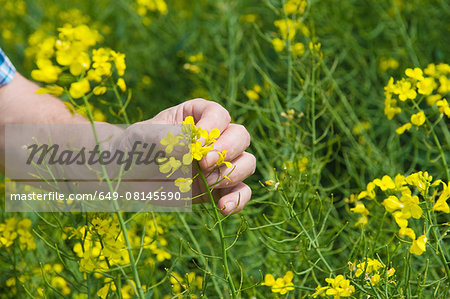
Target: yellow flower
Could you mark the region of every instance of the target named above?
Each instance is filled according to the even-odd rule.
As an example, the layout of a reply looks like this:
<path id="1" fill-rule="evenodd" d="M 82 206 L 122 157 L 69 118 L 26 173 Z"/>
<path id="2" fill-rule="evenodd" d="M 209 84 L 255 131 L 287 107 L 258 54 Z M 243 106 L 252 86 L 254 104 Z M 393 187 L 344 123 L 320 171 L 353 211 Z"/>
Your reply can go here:
<path id="1" fill-rule="evenodd" d="M 369 210 L 367 209 L 363 203 L 359 202 L 357 202 L 355 207 L 350 209 L 350 211 L 351 211 L 358 214 L 365 215 L 367 215 L 366 216 L 370 214 Z"/>
<path id="2" fill-rule="evenodd" d="M 371 284 L 374 285 L 378 284 L 378 283 L 380 280 L 380 275 L 377 273 L 373 275 L 370 279 Z"/>
<path id="3" fill-rule="evenodd" d="M 401 229 L 400 227 L 399 233 L 398 231 L 400 237 L 404 237 L 406 236 L 413 240 L 415 240 L 416 236 L 414 230 L 413 230 L 410 228 L 406 227 L 402 227 Z"/>
<path id="4" fill-rule="evenodd" d="M 192 179 L 190 178 L 179 178 L 175 180 L 175 186 L 177 186 L 179 188 L 180 192 L 184 193 L 189 191 L 190 190 L 191 190 Z"/>
<path id="5" fill-rule="evenodd" d="M 438 101 L 437 100 L 436 104 L 440 112 L 444 114 L 448 117 L 450 118 L 450 106 L 446 99 L 443 99 Z"/>
<path id="6" fill-rule="evenodd" d="M 204 144 L 207 145 L 217 142 L 216 137 L 217 139 L 220 135 L 220 130 L 216 128 L 213 128 L 209 133 L 205 130 L 201 130 L 200 133 L 200 134 L 205 140 Z"/>
<path id="7" fill-rule="evenodd" d="M 399 226 L 401 228 L 406 228 L 408 224 L 408 218 L 405 218 L 405 215 L 400 211 L 396 211 L 398 212 L 393 213 L 393 216 L 396 222 Z"/>
<path id="8" fill-rule="evenodd" d="M 294 56 L 302 56 L 305 52 L 305 45 L 302 43 L 298 42 L 291 46 L 291 51 Z"/>
<path id="9" fill-rule="evenodd" d="M 165 152 L 169 154 L 173 151 L 173 148 L 179 144 L 181 137 L 182 136 L 174 136 L 171 132 L 167 132 L 167 138 L 162 138 L 160 142 L 162 145 L 166 145 Z"/>
<path id="10" fill-rule="evenodd" d="M 385 191 L 389 189 L 395 189 L 396 186 L 395 186 L 394 182 L 391 177 L 390 177 L 386 175 L 384 176 L 383 176 L 381 180 L 379 179 L 375 179 L 373 182 L 376 186 L 381 187 L 379 188 L 383 191 Z"/>
<path id="11" fill-rule="evenodd" d="M 436 95 L 431 95 L 426 98 L 427 105 L 432 106 L 438 101 L 443 98 L 442 97 L 442 96 L 438 94 L 434 94 Z"/>
<path id="12" fill-rule="evenodd" d="M 354 286 L 350 285 L 350 281 L 345 279 L 344 279 L 343 275 L 338 275 L 335 279 L 329 278 L 325 278 L 326 282 L 330 284 L 330 285 L 326 292 L 326 295 L 330 295 L 334 297 L 334 299 L 338 299 L 342 297 L 350 297 L 351 295 L 355 290 Z"/>
<path id="13" fill-rule="evenodd" d="M 412 196 L 409 194 L 404 193 L 406 194 L 403 194 L 400 200 L 402 201 L 404 206 L 402 209 L 402 213 L 404 217 L 408 219 L 412 217 L 416 219 L 419 219 L 422 215 L 423 212 L 419 205 L 419 200 L 418 196 Z"/>
<path id="14" fill-rule="evenodd" d="M 287 15 L 294 14 L 303 14 L 307 5 L 307 2 L 304 0 L 288 0 L 284 5 L 284 10 Z"/>
<path id="15" fill-rule="evenodd" d="M 61 74 L 62 70 L 60 67 L 53 65 L 52 64 L 50 60 L 45 59 L 41 59 L 37 61 L 37 63 L 38 69 L 34 70 L 31 72 L 31 76 L 34 80 L 47 83 L 53 83 L 57 81 L 60 74 Z"/>
<path id="16" fill-rule="evenodd" d="M 447 184 L 446 184 L 443 182 L 441 182 L 443 186 L 443 190 L 437 201 L 435 203 L 432 209 L 434 211 L 441 211 L 445 213 L 450 213 L 450 208 L 448 204 L 447 203 L 447 199 L 450 198 L 450 188 L 448 187 L 449 183 Z"/>
<path id="17" fill-rule="evenodd" d="M 283 51 L 283 50 L 285 46 L 285 41 L 280 39 L 281 38 L 275 38 L 272 40 L 272 44 L 275 50 L 275 51 L 279 52 Z"/>
<path id="18" fill-rule="evenodd" d="M 396 271 L 395 268 L 391 267 L 388 271 L 387 269 L 387 273 L 388 277 L 390 277 L 394 275 Z"/>
<path id="19" fill-rule="evenodd" d="M 181 168 L 181 161 L 176 160 L 174 157 L 170 157 L 169 159 L 165 158 L 166 160 L 164 163 L 159 166 L 159 169 L 161 173 L 171 173 L 166 176 L 168 177 L 174 173 L 180 166 Z"/>
<path id="20" fill-rule="evenodd" d="M 265 277 L 265 281 L 260 285 L 263 285 L 271 287 L 272 292 L 275 293 L 279 293 L 282 295 L 286 294 L 289 291 L 294 290 L 294 285 L 292 282 L 293 276 L 293 272 L 291 271 L 287 271 L 283 278 L 279 278 L 275 279 L 272 274 L 266 274 Z"/>
<path id="21" fill-rule="evenodd" d="M 413 254 L 420 255 L 424 252 L 426 251 L 426 247 L 427 239 L 425 235 L 421 235 L 423 236 L 419 236 L 416 240 L 413 241 L 409 251 Z"/>
<path id="22" fill-rule="evenodd" d="M 372 182 L 369 182 L 367 185 L 366 190 L 361 192 L 358 196 L 358 199 L 366 198 L 367 197 L 370 199 L 374 199 L 376 195 L 375 190 L 376 185 Z"/>
<path id="23" fill-rule="evenodd" d="M 117 85 L 123 93 L 124 92 L 126 91 L 126 85 L 124 80 L 122 79 L 124 78 L 119 78 L 117 81 Z"/>
<path id="24" fill-rule="evenodd" d="M 436 87 L 437 85 L 434 79 L 435 78 L 427 77 L 429 78 L 424 78 L 420 81 L 417 83 L 418 93 L 421 94 L 426 95 L 430 95 Z"/>
<path id="25" fill-rule="evenodd" d="M 408 99 L 415 99 L 417 95 L 417 94 L 412 85 L 410 82 L 403 79 L 403 80 L 397 82 L 395 86 L 394 93 L 398 94 L 399 98 L 401 101 L 405 101 Z"/>
<path id="26" fill-rule="evenodd" d="M 294 37 L 296 33 L 296 25 L 294 21 L 290 19 L 282 19 L 274 21 L 274 25 L 278 28 L 281 35 L 285 40 L 288 39 L 292 40 Z"/>
<path id="27" fill-rule="evenodd" d="M 450 79 L 445 76 L 440 76 L 439 79 L 440 86 L 438 90 L 439 93 L 443 95 L 449 92 L 450 90 Z"/>
<path id="28" fill-rule="evenodd" d="M 63 88 L 57 85 L 49 85 L 43 88 L 38 88 L 40 89 L 36 90 L 36 94 L 47 94 L 47 93 L 57 97 L 63 94 L 64 90 Z"/>
<path id="29" fill-rule="evenodd" d="M 191 148 L 192 150 L 192 158 L 199 161 L 205 156 L 207 155 L 207 153 L 213 149 L 213 146 L 210 146 L 204 147 L 201 141 L 197 141 L 196 143 L 193 143 Z"/>
<path id="30" fill-rule="evenodd" d="M 71 96 L 75 99 L 77 99 L 82 97 L 87 94 L 90 90 L 90 86 L 89 82 L 87 78 L 83 78 L 81 81 L 72 83 L 70 86 L 69 92 Z"/>
<path id="31" fill-rule="evenodd" d="M 368 259 L 356 265 L 357 270 L 356 271 L 355 276 L 357 277 L 361 276 L 364 272 L 368 274 L 372 274 L 374 272 L 378 272 L 379 269 L 383 267 L 383 264 L 379 261 L 375 259 L 367 258 Z"/>
<path id="32" fill-rule="evenodd" d="M 411 123 L 407 123 L 403 125 L 395 130 L 396 133 L 400 135 L 404 133 L 405 131 L 409 131 L 410 130 L 412 126 Z"/>
<path id="33" fill-rule="evenodd" d="M 106 93 L 107 89 L 105 86 L 96 86 L 95 88 L 94 86 L 93 93 L 96 95 L 101 95 Z"/>
<path id="34" fill-rule="evenodd" d="M 258 100 L 260 97 L 258 93 L 253 90 L 247 90 L 246 93 L 247 97 L 251 100 Z"/>
<path id="35" fill-rule="evenodd" d="M 111 55 L 113 59 L 117 72 L 117 73 L 119 76 L 123 76 L 126 68 L 125 59 L 125 54 L 113 51 L 111 51 Z"/>
<path id="36" fill-rule="evenodd" d="M 421 69 L 420 68 L 416 68 L 412 69 L 411 68 L 407 68 L 405 71 L 406 76 L 407 76 L 415 80 L 417 80 L 419 81 L 423 79 L 423 73 Z"/>
<path id="37" fill-rule="evenodd" d="M 218 152 L 219 156 L 219 158 L 216 163 L 219 166 L 223 164 L 225 164 L 227 168 L 231 168 L 232 166 L 233 165 L 229 162 L 225 161 L 226 155 L 228 151 L 226 150 L 225 150 L 221 152 Z"/>
<path id="38" fill-rule="evenodd" d="M 404 206 L 399 200 L 396 196 L 391 195 L 382 202 L 382 204 L 388 212 L 394 212 L 395 210 L 402 209 Z"/>
<path id="39" fill-rule="evenodd" d="M 426 119 L 425 115 L 423 111 L 421 111 L 417 113 L 412 115 L 410 121 L 411 119 L 411 123 L 417 126 L 420 126 L 424 124 Z"/>

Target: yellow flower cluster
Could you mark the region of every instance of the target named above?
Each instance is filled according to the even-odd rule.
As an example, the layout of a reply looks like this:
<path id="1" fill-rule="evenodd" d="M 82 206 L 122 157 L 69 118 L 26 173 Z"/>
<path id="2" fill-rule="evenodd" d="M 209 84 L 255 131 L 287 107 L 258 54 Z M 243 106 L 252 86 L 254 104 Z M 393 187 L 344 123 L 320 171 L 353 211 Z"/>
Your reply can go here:
<path id="1" fill-rule="evenodd" d="M 77 228 L 69 227 L 66 230 L 69 239 L 73 238 L 79 240 L 74 246 L 73 250 L 80 259 L 79 268 L 80 272 L 96 272 L 94 275 L 98 278 L 102 277 L 98 272 L 106 272 L 111 266 L 129 264 L 129 256 L 123 234 L 119 226 L 116 215 L 114 218 L 103 219 L 98 217 L 92 219 L 90 226 L 82 226 Z M 154 264 L 154 259 L 160 262 L 171 258 L 170 253 L 166 252 L 162 247 L 167 245 L 167 242 L 163 235 L 165 231 L 162 226 L 154 224 L 160 222 L 156 217 L 155 222 L 151 221 L 145 223 L 145 234 L 143 238 L 138 232 L 137 225 L 133 223 L 127 233 L 133 248 L 140 248 L 143 240 L 142 248 L 147 249 L 153 254 L 147 261 Z M 105 286 L 111 283 L 105 282 Z M 113 287 L 111 284 L 108 289 Z"/>
<path id="2" fill-rule="evenodd" d="M 176 295 L 176 298 L 190 298 L 194 299 L 198 298 L 196 294 L 192 293 L 196 290 L 198 291 L 202 290 L 203 284 L 203 276 L 197 275 L 193 272 L 187 273 L 184 278 L 176 272 L 171 273 L 170 281 L 172 288 L 173 295 Z M 162 298 L 167 299 L 174 297 L 170 295 L 166 295 Z"/>
<path id="3" fill-rule="evenodd" d="M 378 67 L 380 71 L 381 72 L 385 72 L 390 69 L 397 69 L 399 66 L 399 62 L 395 59 L 391 57 L 390 58 L 382 57 L 379 62 Z"/>
<path id="4" fill-rule="evenodd" d="M 259 100 L 260 96 L 260 94 L 262 91 L 262 89 L 260 85 L 256 84 L 252 87 L 252 89 L 247 90 L 246 93 L 247 97 L 251 100 Z"/>
<path id="5" fill-rule="evenodd" d="M 293 277 L 293 272 L 291 271 L 287 271 L 285 275 L 282 277 L 275 279 L 273 275 L 271 274 L 266 274 L 265 277 L 264 282 L 260 284 L 262 285 L 270 287 L 271 287 L 271 291 L 274 293 L 279 293 L 282 295 L 286 294 L 289 291 L 294 290 L 294 284 L 292 283 Z"/>
<path id="6" fill-rule="evenodd" d="M 184 64 L 183 68 L 195 74 L 197 74 L 201 72 L 201 70 L 199 66 L 199 64 L 205 60 L 205 58 L 201 52 L 194 55 L 189 56 L 187 60 L 188 60 L 188 62 Z"/>
<path id="7" fill-rule="evenodd" d="M 160 143 L 165 146 L 165 152 L 169 154 L 172 152 L 175 146 L 188 146 L 189 151 L 183 155 L 181 161 L 176 159 L 173 157 L 168 157 L 158 160 L 161 164 L 159 169 L 161 173 L 168 173 L 167 177 L 171 176 L 176 171 L 181 168 L 183 173 L 188 173 L 189 171 L 188 167 L 192 164 L 193 160 L 199 161 L 209 153 L 214 148 L 213 143 L 217 142 L 217 138 L 221 135 L 219 129 L 215 128 L 208 132 L 200 127 L 196 127 L 193 116 L 188 116 L 182 123 L 182 133 L 175 136 L 170 132 L 167 133 L 167 137 L 162 139 Z M 181 192 L 185 193 L 191 190 L 192 178 L 179 178 L 175 180 L 175 184 Z M 216 163 L 216 166 L 224 165 L 228 168 L 233 167 L 230 162 L 225 161 L 227 152 L 226 150 L 218 152 L 219 158 Z M 224 178 L 228 178 L 226 174 Z"/>
<path id="8" fill-rule="evenodd" d="M 391 77 L 384 89 L 385 97 L 385 105 L 384 112 L 388 119 L 392 119 L 396 115 L 401 113 L 402 109 L 397 106 L 398 101 L 403 102 L 410 100 L 414 102 L 417 108 L 424 97 L 429 106 L 436 106 L 440 113 L 450 117 L 450 107 L 447 101 L 444 97 L 450 92 L 450 65 L 442 63 L 437 65 L 429 64 L 423 71 L 419 68 L 409 68 L 405 70 L 406 77 L 396 81 Z M 425 123 L 426 117 L 423 110 L 421 110 L 410 116 L 410 122 L 403 125 L 395 131 L 399 134 L 403 134 L 405 131 L 410 129 L 412 125 L 421 126 Z M 418 95 L 421 95 L 416 104 L 415 101 Z"/>
<path id="9" fill-rule="evenodd" d="M 27 13 L 27 6 L 24 0 L 11 1 L 5 0 L 0 0 L 0 8 L 1 6 L 0 15 L 0 29 L 1 38 L 4 39 L 5 43 L 12 43 L 20 41 L 21 36 L 17 34 L 16 29 L 17 23 L 13 21 L 16 19 L 19 20 L 24 17 Z"/>
<path id="10" fill-rule="evenodd" d="M 119 53 L 107 48 L 92 49 L 92 47 L 102 40 L 102 36 L 97 31 L 90 28 L 86 25 L 74 26 L 67 24 L 58 29 L 59 33 L 57 38 L 52 36 L 43 38 L 37 45 L 36 64 L 38 68 L 32 71 L 31 75 L 34 80 L 50 84 L 52 84 L 38 90 L 37 93 L 48 93 L 58 96 L 62 95 L 65 88 L 68 88 L 69 94 L 72 98 L 77 99 L 87 95 L 91 90 L 91 83 L 96 85 L 92 91 L 95 95 L 103 94 L 107 91 L 108 85 L 108 80 L 112 78 L 114 70 L 119 77 L 115 84 L 123 91 L 127 90 L 123 77 L 126 68 L 125 59 L 125 54 Z"/>
<path id="11" fill-rule="evenodd" d="M 303 0 L 287 0 L 283 7 L 284 11 L 287 15 L 294 15 L 298 14 L 301 15 L 304 13 L 307 6 L 307 1 Z"/>
<path id="12" fill-rule="evenodd" d="M 31 219 L 25 218 L 19 221 L 19 220 L 13 217 L 7 219 L 2 223 L 0 223 L 0 247 L 10 248 L 15 242 L 17 242 L 21 250 L 32 250 L 36 249 L 36 244 L 30 230 L 32 223 Z"/>
<path id="13" fill-rule="evenodd" d="M 357 198 L 359 200 L 366 198 L 372 200 L 376 198 L 376 193 L 375 189 L 378 188 L 385 193 L 387 197 L 383 200 L 382 204 L 387 212 L 391 213 L 395 221 L 400 228 L 398 232 L 400 237 L 408 237 L 413 241 L 409 251 L 414 254 L 421 255 L 425 250 L 425 246 L 427 239 L 425 235 L 416 238 L 415 231 L 408 226 L 408 220 L 412 218 L 419 219 L 422 217 L 423 211 L 421 207 L 421 203 L 418 196 L 414 195 L 414 187 L 426 201 L 429 197 L 434 203 L 432 210 L 436 212 L 450 213 L 450 209 L 447 201 L 450 196 L 450 189 L 447 184 L 440 180 L 432 181 L 432 177 L 426 172 L 419 171 L 406 177 L 398 173 L 394 179 L 386 175 L 379 179 L 378 178 L 368 183 L 366 189 L 360 193 Z M 355 213 L 362 215 L 356 225 L 367 225 L 368 219 L 369 211 L 362 202 L 357 201 L 355 207 L 349 210 Z M 442 185 L 442 190 L 438 198 L 434 201 L 434 199 L 439 192 L 435 189 L 440 185 Z M 428 196 L 430 188 L 435 188 L 432 197 Z"/>
<path id="14" fill-rule="evenodd" d="M 375 259 L 367 258 L 367 259 L 357 264 L 349 262 L 350 270 L 355 272 L 355 277 L 360 277 L 364 272 L 365 278 L 370 284 L 374 285 L 378 284 L 381 278 L 380 273 L 383 274 L 382 270 L 386 272 L 387 277 L 392 277 L 395 273 L 395 269 L 393 268 L 388 269 L 379 261 Z"/>
<path id="15" fill-rule="evenodd" d="M 61 275 L 62 271 L 63 273 L 64 268 L 62 264 L 57 263 L 55 264 L 46 264 L 43 266 L 43 270 L 52 287 L 56 289 L 66 296 L 70 294 L 71 290 L 69 284 Z M 42 291 L 42 289 L 39 289 L 42 294 L 40 294 L 43 298 L 45 294 Z"/>
<path id="16" fill-rule="evenodd" d="M 309 36 L 310 34 L 308 29 L 306 25 L 299 21 L 295 21 L 288 18 L 273 21 L 278 30 L 278 37 L 272 38 L 272 44 L 276 52 L 281 52 L 285 49 L 287 42 L 285 41 L 289 40 L 291 46 L 289 50 L 293 56 L 302 56 L 305 52 L 305 45 L 300 42 L 295 42 L 294 40 L 298 32 L 299 32 L 305 36 Z"/>
<path id="17" fill-rule="evenodd" d="M 150 16 L 148 15 L 151 13 L 158 13 L 164 15 L 168 14 L 168 8 L 166 2 L 163 0 L 137 0 L 135 4 L 136 10 L 136 12 L 140 15 L 142 19 L 142 23 L 146 26 L 150 25 L 152 21 Z"/>
<path id="18" fill-rule="evenodd" d="M 335 278 L 326 278 L 325 280 L 328 284 L 328 286 L 321 287 L 320 285 L 316 288 L 316 292 L 312 296 L 314 299 L 318 296 L 324 296 L 326 295 L 333 296 L 334 299 L 338 299 L 342 297 L 350 297 L 355 290 L 354 286 L 350 284 L 349 280 L 345 279 L 343 275 L 339 275 Z"/>

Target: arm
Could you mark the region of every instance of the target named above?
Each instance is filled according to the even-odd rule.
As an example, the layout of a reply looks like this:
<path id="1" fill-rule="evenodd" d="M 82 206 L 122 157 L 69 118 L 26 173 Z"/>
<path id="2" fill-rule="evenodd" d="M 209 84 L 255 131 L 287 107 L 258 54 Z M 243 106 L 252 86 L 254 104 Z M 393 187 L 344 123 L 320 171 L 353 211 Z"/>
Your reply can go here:
<path id="1" fill-rule="evenodd" d="M 217 103 L 200 99 L 194 99 L 163 111 L 153 118 L 142 123 L 180 124 L 186 116 L 193 116 L 197 125 L 209 131 L 213 128 L 218 128 L 222 133 L 215 146 L 215 150 L 208 154 L 200 163 L 202 168 L 206 171 L 214 166 L 219 156 L 216 151 L 228 150 L 227 159 L 237 167 L 229 177 L 231 181 L 225 180 L 215 187 L 216 195 L 220 198 L 218 204 L 223 214 L 227 214 L 234 210 L 238 213 L 251 198 L 251 189 L 241 181 L 254 173 L 256 166 L 256 158 L 249 153 L 245 152 L 250 143 L 250 135 L 243 126 L 230 123 L 230 116 L 227 110 Z M 0 88 L 0 170 L 4 171 L 5 136 L 4 131 L 5 125 L 13 123 L 31 124 L 35 123 L 45 124 L 49 123 L 62 124 L 77 124 L 90 123 L 86 118 L 78 114 L 72 114 L 60 100 L 50 95 L 40 95 L 36 94 L 38 86 L 17 73 L 12 81 Z M 91 135 L 86 136 L 82 134 L 84 144 L 96 144 Z M 211 183 L 218 179 L 211 177 Z"/>

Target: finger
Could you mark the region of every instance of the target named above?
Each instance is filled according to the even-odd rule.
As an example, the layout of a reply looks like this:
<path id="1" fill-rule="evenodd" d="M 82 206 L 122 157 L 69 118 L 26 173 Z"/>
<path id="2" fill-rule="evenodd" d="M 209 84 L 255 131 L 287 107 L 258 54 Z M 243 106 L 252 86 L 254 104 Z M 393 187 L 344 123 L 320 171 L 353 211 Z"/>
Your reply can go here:
<path id="1" fill-rule="evenodd" d="M 214 144 L 214 149 L 208 153 L 206 157 L 200 161 L 200 165 L 202 168 L 207 169 L 214 167 L 220 155 L 216 152 L 221 152 L 224 150 L 228 151 L 226 155 L 226 161 L 232 161 L 240 155 L 247 149 L 250 144 L 250 135 L 244 126 L 236 124 L 230 124 L 221 135 Z"/>
<path id="2" fill-rule="evenodd" d="M 203 99 L 195 99 L 186 102 L 182 104 L 183 108 L 183 119 L 189 116 L 193 116 L 197 127 L 207 130 L 208 132 L 215 128 L 219 129 L 221 133 L 227 128 L 229 124 L 231 119 L 230 115 L 227 110 L 217 103 L 212 101 L 208 101 Z"/>
<path id="3" fill-rule="evenodd" d="M 249 186 L 243 183 L 239 183 L 239 184 L 235 186 L 228 189 L 220 189 L 220 193 L 221 197 L 218 203 L 218 207 L 223 215 L 227 215 L 231 213 L 236 213 L 242 210 L 249 201 L 251 197 L 252 192 Z"/>
<path id="4" fill-rule="evenodd" d="M 222 165 L 219 169 L 220 171 L 220 178 L 219 175 L 219 171 L 215 170 L 208 176 L 207 181 L 210 186 L 213 185 L 215 189 L 235 186 L 251 175 L 255 172 L 256 164 L 256 159 L 251 153 L 244 152 L 237 158 L 231 162 L 233 166 L 231 168 L 227 168 L 226 165 Z M 228 179 L 224 178 L 225 175 L 227 175 Z"/>

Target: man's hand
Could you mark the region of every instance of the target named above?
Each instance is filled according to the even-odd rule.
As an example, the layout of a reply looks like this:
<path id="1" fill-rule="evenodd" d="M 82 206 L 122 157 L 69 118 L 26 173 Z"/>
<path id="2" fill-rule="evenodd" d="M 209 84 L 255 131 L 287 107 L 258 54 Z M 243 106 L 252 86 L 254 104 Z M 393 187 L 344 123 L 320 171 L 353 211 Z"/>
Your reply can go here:
<path id="1" fill-rule="evenodd" d="M 237 212 L 241 210 L 251 198 L 251 188 L 242 182 L 242 181 L 254 173 L 256 166 L 256 160 L 253 155 L 245 151 L 250 143 L 250 136 L 246 129 L 241 125 L 229 123 L 231 119 L 227 110 L 220 105 L 214 102 L 201 99 L 194 99 L 168 109 L 161 112 L 153 118 L 145 122 L 149 123 L 170 124 L 180 124 L 187 116 L 191 116 L 195 119 L 196 126 L 209 131 L 215 128 L 221 130 L 221 135 L 214 144 L 214 149 L 204 158 L 200 161 L 200 165 L 204 173 L 207 174 L 214 168 L 219 157 L 217 151 L 227 150 L 226 160 L 232 163 L 235 168 L 229 176 L 229 180 L 223 180 L 214 187 L 214 195 L 219 198 L 218 206 L 224 216 L 232 211 Z M 208 183 L 212 184 L 218 180 L 218 176 L 217 171 L 208 177 Z M 226 174 L 231 170 L 227 170 L 226 166 L 222 164 L 220 174 Z"/>

